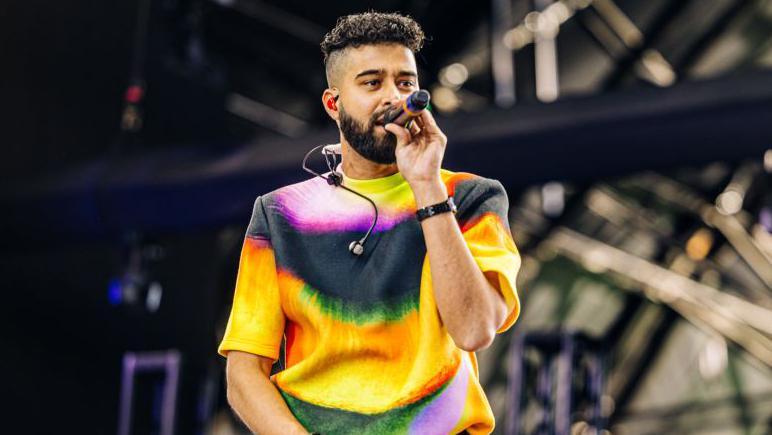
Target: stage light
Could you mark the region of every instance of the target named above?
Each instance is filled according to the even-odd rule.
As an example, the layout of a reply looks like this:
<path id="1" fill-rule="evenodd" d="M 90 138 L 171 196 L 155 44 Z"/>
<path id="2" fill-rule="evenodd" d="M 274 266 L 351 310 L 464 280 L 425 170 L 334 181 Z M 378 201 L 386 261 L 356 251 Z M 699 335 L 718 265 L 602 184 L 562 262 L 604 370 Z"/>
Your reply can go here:
<path id="1" fill-rule="evenodd" d="M 608 265 L 610 261 L 610 254 L 606 251 L 602 249 L 588 249 L 582 260 L 582 264 L 584 268 L 593 273 L 600 274 L 605 273 L 608 269 Z"/>
<path id="2" fill-rule="evenodd" d="M 567 5 L 561 2 L 556 2 L 547 7 L 543 13 L 553 18 L 559 25 L 565 22 L 574 14 Z"/>
<path id="3" fill-rule="evenodd" d="M 636 69 L 641 76 L 656 85 L 662 87 L 666 87 L 674 84 L 677 78 L 676 74 L 673 68 L 660 52 L 656 50 L 650 49 L 643 53 L 639 62 L 636 66 Z"/>
<path id="4" fill-rule="evenodd" d="M 454 89 L 458 89 L 465 83 L 469 76 L 469 72 L 466 66 L 460 63 L 454 63 L 440 70 L 439 79 L 444 86 Z"/>
<path id="5" fill-rule="evenodd" d="M 722 214 L 727 215 L 734 215 L 742 209 L 744 199 L 741 193 L 735 190 L 727 189 L 718 196 L 716 203 L 717 210 Z"/>
<path id="6" fill-rule="evenodd" d="M 145 301 L 145 306 L 149 312 L 156 312 L 160 307 L 163 290 L 162 286 L 159 282 L 155 281 L 155 282 L 150 283 Z"/>
<path id="7" fill-rule="evenodd" d="M 532 33 L 536 33 L 539 29 L 539 19 L 540 13 L 535 11 L 531 11 L 533 12 L 528 13 L 525 18 L 523 22 L 526 29 Z"/>
<path id="8" fill-rule="evenodd" d="M 541 38 L 554 38 L 558 34 L 560 26 L 567 21 L 579 11 L 588 7 L 593 3 L 593 0 L 562 0 L 551 4 L 542 11 L 533 11 L 526 15 L 521 23 L 505 32 L 502 38 L 503 45 L 512 50 L 516 51 L 535 41 L 534 35 L 538 34 Z"/>
<path id="9" fill-rule="evenodd" d="M 725 371 L 728 363 L 728 354 L 726 341 L 720 337 L 713 337 L 707 341 L 699 355 L 698 364 L 700 375 L 706 380 L 711 380 L 715 379 Z"/>
<path id="10" fill-rule="evenodd" d="M 108 300 L 111 305 L 115 306 L 120 305 L 123 299 L 122 294 L 122 289 L 121 280 L 118 278 L 114 278 L 109 281 L 108 287 Z"/>
<path id="11" fill-rule="evenodd" d="M 709 229 L 704 228 L 700 228 L 690 237 L 686 244 L 686 252 L 689 258 L 695 261 L 700 261 L 706 258 L 713 244 L 713 236 Z"/>
<path id="12" fill-rule="evenodd" d="M 512 50 L 518 50 L 522 48 L 533 41 L 533 33 L 531 32 L 522 25 L 520 25 L 506 32 L 503 37 L 503 42 L 506 47 Z"/>
<path id="13" fill-rule="evenodd" d="M 438 86 L 433 88 L 431 92 L 432 96 L 432 105 L 442 111 L 448 113 L 456 111 L 461 106 L 461 102 L 457 94 L 451 89 L 444 86 Z"/>
<path id="14" fill-rule="evenodd" d="M 562 184 L 558 182 L 549 182 L 542 186 L 541 192 L 542 194 L 542 210 L 546 216 L 553 217 L 558 217 L 563 213 L 565 204 L 565 190 Z"/>

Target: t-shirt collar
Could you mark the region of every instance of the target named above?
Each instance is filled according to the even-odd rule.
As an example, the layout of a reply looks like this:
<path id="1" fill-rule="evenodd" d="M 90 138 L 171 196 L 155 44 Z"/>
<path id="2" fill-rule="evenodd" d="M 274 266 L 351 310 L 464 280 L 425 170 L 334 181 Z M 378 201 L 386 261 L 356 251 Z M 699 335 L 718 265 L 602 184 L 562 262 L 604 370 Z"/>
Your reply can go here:
<path id="1" fill-rule="evenodd" d="M 407 183 L 400 172 L 385 177 L 370 179 L 355 179 L 347 176 L 343 171 L 342 164 L 337 167 L 337 171 L 343 174 L 343 185 L 356 191 L 362 193 L 377 193 L 393 189 L 401 185 Z"/>

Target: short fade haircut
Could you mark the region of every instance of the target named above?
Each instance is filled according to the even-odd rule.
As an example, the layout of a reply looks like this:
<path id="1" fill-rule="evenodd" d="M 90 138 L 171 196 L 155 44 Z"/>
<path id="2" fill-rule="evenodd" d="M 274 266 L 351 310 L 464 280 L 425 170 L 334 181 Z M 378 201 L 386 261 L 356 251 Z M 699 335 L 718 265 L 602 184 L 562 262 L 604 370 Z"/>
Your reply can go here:
<path id="1" fill-rule="evenodd" d="M 380 13 L 372 11 L 340 17 L 332 30 L 326 34 L 321 44 L 328 84 L 332 85 L 332 72 L 344 50 L 349 47 L 358 47 L 362 45 L 393 43 L 401 44 L 408 48 L 415 54 L 423 47 L 425 36 L 419 24 L 410 17 L 394 13 Z"/>

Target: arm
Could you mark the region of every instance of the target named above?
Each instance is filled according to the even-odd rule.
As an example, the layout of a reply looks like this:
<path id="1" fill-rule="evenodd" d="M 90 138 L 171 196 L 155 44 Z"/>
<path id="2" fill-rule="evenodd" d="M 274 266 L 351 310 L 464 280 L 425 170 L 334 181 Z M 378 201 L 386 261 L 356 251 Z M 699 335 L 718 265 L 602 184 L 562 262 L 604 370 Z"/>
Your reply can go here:
<path id="1" fill-rule="evenodd" d="M 268 434 L 309 434 L 292 414 L 278 391 L 269 378 L 273 361 L 269 358 L 238 351 L 229 351 L 227 357 L 226 377 L 227 381 L 227 400 L 235 412 L 253 433 Z"/>
<path id="2" fill-rule="evenodd" d="M 451 214 L 445 213 L 428 218 L 421 223 L 428 252 L 436 303 L 441 317 L 449 333 L 458 347 L 468 351 L 480 350 L 490 345 L 497 330 L 506 320 L 507 306 L 501 293 L 493 287 L 476 263 L 463 237 L 455 219 Z M 447 190 L 440 176 L 440 168 L 447 140 L 429 111 L 423 111 L 415 120 L 410 131 L 396 124 L 387 124 L 385 128 L 397 137 L 396 159 L 400 171 L 413 190 L 417 209 L 447 200 Z"/>
<path id="3" fill-rule="evenodd" d="M 449 333 L 458 347 L 467 351 L 476 351 L 490 346 L 497 330 L 504 323 L 508 311 L 504 299 L 500 293 L 489 281 L 476 263 L 464 239 L 457 222 L 451 213 L 445 213 L 425 219 L 421 222 L 431 267 L 431 274 L 437 307 Z M 444 201 L 448 196 L 444 184 L 439 180 L 433 183 L 419 184 L 414 189 L 417 209 Z"/>

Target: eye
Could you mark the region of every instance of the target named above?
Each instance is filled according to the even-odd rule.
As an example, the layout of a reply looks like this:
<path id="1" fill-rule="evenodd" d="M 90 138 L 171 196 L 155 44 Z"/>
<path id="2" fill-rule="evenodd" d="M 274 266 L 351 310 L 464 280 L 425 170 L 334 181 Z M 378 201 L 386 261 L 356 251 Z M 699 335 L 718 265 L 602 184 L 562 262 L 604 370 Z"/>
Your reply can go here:
<path id="1" fill-rule="evenodd" d="M 370 80 L 363 82 L 364 85 L 372 87 L 377 86 L 380 82 L 380 80 L 374 79 L 372 80 Z"/>
<path id="2" fill-rule="evenodd" d="M 408 80 L 402 80 L 404 81 L 400 81 L 400 85 L 404 87 L 414 87 L 415 85 L 416 84 L 412 81 Z"/>

